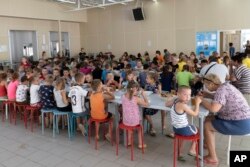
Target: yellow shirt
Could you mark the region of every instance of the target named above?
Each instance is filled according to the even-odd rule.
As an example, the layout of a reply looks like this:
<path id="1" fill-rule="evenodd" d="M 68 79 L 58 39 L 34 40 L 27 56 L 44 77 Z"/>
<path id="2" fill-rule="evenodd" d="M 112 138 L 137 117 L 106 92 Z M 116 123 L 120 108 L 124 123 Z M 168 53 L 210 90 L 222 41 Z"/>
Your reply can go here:
<path id="1" fill-rule="evenodd" d="M 242 63 L 245 65 L 246 65 L 247 68 L 250 68 L 250 58 L 249 57 L 245 57 L 247 58 L 243 59 Z"/>
<path id="2" fill-rule="evenodd" d="M 186 62 L 182 61 L 183 62 L 179 62 L 178 65 L 178 72 L 182 72 L 184 64 L 185 66 L 186 64 Z"/>
<path id="3" fill-rule="evenodd" d="M 218 64 L 223 64 L 223 62 L 221 58 L 218 59 Z"/>

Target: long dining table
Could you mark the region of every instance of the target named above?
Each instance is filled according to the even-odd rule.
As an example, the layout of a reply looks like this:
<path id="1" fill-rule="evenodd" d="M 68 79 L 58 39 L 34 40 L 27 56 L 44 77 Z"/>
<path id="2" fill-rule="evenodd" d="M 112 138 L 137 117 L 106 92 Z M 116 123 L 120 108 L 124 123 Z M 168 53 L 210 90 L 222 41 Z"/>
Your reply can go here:
<path id="1" fill-rule="evenodd" d="M 199 142 L 200 166 L 202 167 L 204 166 L 203 162 L 204 150 L 203 145 L 204 147 L 204 122 L 205 118 L 209 113 L 210 112 L 201 105 L 198 117 L 199 119 L 199 130 L 200 138 Z M 150 105 L 146 107 L 144 106 L 139 107 L 142 108 L 148 108 L 166 111 L 167 112 L 171 111 L 171 108 L 165 106 L 165 104 L 168 99 L 165 97 L 161 97 L 161 95 L 157 94 L 152 94 L 148 96 L 149 104 Z M 115 115 L 115 127 L 118 127 L 120 116 L 118 110 L 119 105 L 123 104 L 122 103 L 121 98 L 125 93 L 124 91 L 118 90 L 114 92 L 115 98 L 114 100 L 109 101 L 109 105 L 108 107 L 110 112 Z M 126 134 L 125 132 L 124 135 L 124 143 L 125 145 Z M 141 119 L 143 115 L 143 114 L 141 111 Z"/>

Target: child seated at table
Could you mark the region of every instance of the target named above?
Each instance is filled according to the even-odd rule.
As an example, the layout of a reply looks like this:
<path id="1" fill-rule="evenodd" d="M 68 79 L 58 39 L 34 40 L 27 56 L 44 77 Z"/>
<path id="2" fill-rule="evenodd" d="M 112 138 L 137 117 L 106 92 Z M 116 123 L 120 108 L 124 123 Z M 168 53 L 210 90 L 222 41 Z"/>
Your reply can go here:
<path id="1" fill-rule="evenodd" d="M 72 109 L 73 113 L 79 115 L 81 118 L 77 118 L 77 128 L 82 131 L 83 136 L 86 136 L 86 131 L 83 124 L 84 124 L 84 120 L 83 117 L 87 116 L 89 113 L 89 112 L 85 107 L 85 97 L 87 97 L 88 93 L 88 91 L 84 90 L 82 87 L 83 84 L 85 80 L 85 77 L 83 73 L 77 73 L 75 76 L 76 85 L 71 87 L 68 97 L 72 98 L 71 99 L 71 101 Z"/>
<path id="2" fill-rule="evenodd" d="M 18 86 L 16 92 L 16 102 L 20 103 L 21 104 L 27 104 L 28 102 L 28 98 L 27 98 L 29 87 L 28 88 L 29 82 L 29 81 L 27 77 L 27 76 L 24 75 L 21 79 L 21 83 Z"/>
<path id="3" fill-rule="evenodd" d="M 5 73 L 0 73 L 0 99 L 7 99 L 7 74 Z"/>
<path id="4" fill-rule="evenodd" d="M 8 99 L 12 101 L 16 100 L 16 91 L 19 83 L 18 79 L 19 77 L 18 73 L 14 72 L 13 74 L 10 74 L 11 79 L 7 87 L 7 93 Z"/>
<path id="5" fill-rule="evenodd" d="M 173 129 L 175 133 L 175 134 L 185 136 L 191 136 L 197 134 L 198 132 L 197 128 L 193 125 L 189 125 L 187 115 L 193 116 L 197 116 L 199 112 L 199 106 L 201 102 L 201 98 L 197 96 L 196 98 L 195 96 L 195 108 L 194 110 L 188 106 L 188 102 L 190 101 L 191 97 L 191 91 L 190 87 L 186 86 L 179 86 L 177 94 L 177 98 L 173 100 L 167 101 L 166 106 L 168 107 L 172 107 L 171 112 L 170 112 Z M 195 142 L 193 142 L 190 149 L 188 154 L 192 156 L 196 156 Z M 180 154 L 180 155 L 177 160 L 184 161 L 185 161 L 184 157 Z M 180 149 L 181 151 L 182 145 L 182 144 L 181 142 Z"/>
<path id="6" fill-rule="evenodd" d="M 45 80 L 44 85 L 41 85 L 39 91 L 39 95 L 41 100 L 42 108 L 42 109 L 47 110 L 53 110 L 56 106 L 54 98 L 54 96 L 53 92 L 54 86 L 52 85 L 54 80 L 53 76 L 49 74 L 49 75 L 46 76 L 44 82 Z M 46 113 L 45 122 L 45 126 L 48 127 L 48 126 L 52 127 L 53 121 L 53 114 L 51 113 L 47 114 Z"/>
<path id="7" fill-rule="evenodd" d="M 90 87 L 93 80 L 93 77 L 91 73 L 90 73 L 86 75 L 85 78 L 85 83 L 89 85 Z"/>
<path id="8" fill-rule="evenodd" d="M 41 106 L 39 93 L 40 85 L 39 86 L 40 82 L 39 78 L 38 76 L 34 76 L 29 80 L 31 80 L 30 95 L 30 105 L 35 107 L 39 107 Z"/>
<path id="9" fill-rule="evenodd" d="M 134 81 L 130 81 L 128 84 L 126 94 L 122 96 L 122 100 L 123 116 L 123 124 L 127 126 L 136 126 L 140 124 L 141 118 L 140 114 L 139 107 L 138 105 L 147 106 L 149 105 L 148 100 L 146 96 L 144 91 L 141 92 L 142 98 L 138 97 L 138 91 L 140 87 L 139 87 L 138 83 Z M 140 130 L 138 133 L 138 148 L 146 148 L 146 144 L 142 145 L 142 141 L 141 132 Z M 131 145 L 131 139 L 132 131 L 128 131 L 128 145 Z"/>
<path id="10" fill-rule="evenodd" d="M 56 103 L 57 109 L 62 112 L 70 112 L 72 111 L 72 107 L 68 100 L 66 93 L 66 86 L 65 88 L 66 83 L 65 78 L 61 77 L 60 77 L 56 80 L 55 84 L 54 91 L 53 89 L 54 96 Z"/>
<path id="11" fill-rule="evenodd" d="M 126 89 L 129 82 L 131 81 L 135 81 L 136 83 L 136 78 L 132 70 L 128 70 L 127 72 L 126 70 L 126 80 L 123 80 L 122 76 L 120 76 L 119 85 L 119 89 Z"/>
<path id="12" fill-rule="evenodd" d="M 106 85 L 107 87 L 111 87 L 113 90 L 114 92 L 119 86 L 118 82 L 114 80 L 114 76 L 113 73 L 108 73 L 107 76 Z"/>
<path id="13" fill-rule="evenodd" d="M 158 81 L 157 83 L 158 78 L 157 73 L 153 72 L 149 72 L 147 75 L 146 81 L 147 83 L 145 86 L 145 90 L 148 91 L 152 91 L 154 93 L 161 94 L 161 86 Z M 155 109 L 145 108 L 143 112 L 145 119 L 149 122 L 150 128 L 149 132 L 151 136 L 156 136 L 156 132 L 153 126 L 153 122 L 152 121 L 151 116 L 156 114 L 159 111 Z M 165 116 L 165 112 L 162 111 L 162 128 L 165 128 L 165 122 L 163 121 Z"/>
<path id="14" fill-rule="evenodd" d="M 94 79 L 91 86 L 92 87 L 92 91 L 93 91 L 90 97 L 91 116 L 94 119 L 100 119 L 98 120 L 107 119 L 114 119 L 111 117 L 113 117 L 111 113 L 105 111 L 105 100 L 113 100 L 114 98 L 114 97 L 113 93 L 111 93 L 109 88 L 104 88 L 102 83 L 101 80 L 97 79 Z M 109 129 L 108 133 L 105 136 L 108 141 L 110 141 L 110 137 L 112 132 L 112 126 L 110 126 Z M 97 132 L 95 137 L 97 138 L 95 139 L 99 139 L 99 124 L 96 124 Z"/>

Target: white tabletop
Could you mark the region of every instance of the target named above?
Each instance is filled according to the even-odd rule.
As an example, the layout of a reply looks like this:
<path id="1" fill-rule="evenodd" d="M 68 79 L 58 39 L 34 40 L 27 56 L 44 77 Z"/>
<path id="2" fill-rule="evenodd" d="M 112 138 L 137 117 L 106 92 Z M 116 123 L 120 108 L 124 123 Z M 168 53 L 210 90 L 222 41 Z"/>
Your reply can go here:
<path id="1" fill-rule="evenodd" d="M 152 94 L 148 96 L 149 104 L 149 106 L 143 108 L 150 108 L 160 110 L 169 111 L 172 109 L 170 108 L 165 106 L 166 101 L 167 99 L 166 97 L 162 97 L 158 94 Z M 122 103 L 121 98 L 124 93 L 125 95 L 125 92 L 119 90 L 114 93 L 115 97 L 115 99 L 110 101 L 114 103 L 120 104 Z M 200 108 L 199 117 L 203 117 L 208 115 L 208 113 L 209 113 L 207 109 L 205 109 L 201 104 Z"/>

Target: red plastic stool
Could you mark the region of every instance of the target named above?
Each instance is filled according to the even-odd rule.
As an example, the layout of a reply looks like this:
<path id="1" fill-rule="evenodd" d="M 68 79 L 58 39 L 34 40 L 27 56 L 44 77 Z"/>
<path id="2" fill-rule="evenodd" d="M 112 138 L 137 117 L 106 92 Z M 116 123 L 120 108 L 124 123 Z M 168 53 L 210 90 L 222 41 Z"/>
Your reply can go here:
<path id="1" fill-rule="evenodd" d="M 179 146 L 180 140 L 186 140 L 196 142 L 196 166 L 199 167 L 199 156 L 198 158 L 199 154 L 198 150 L 199 148 L 199 140 L 200 138 L 198 132 L 196 135 L 188 136 L 183 136 L 175 134 L 174 141 L 174 153 L 173 166 L 176 167 L 176 150 L 177 148 L 177 152 L 178 156 L 177 154 L 178 157 L 180 153 Z"/>
<path id="2" fill-rule="evenodd" d="M 143 129 L 141 125 L 140 124 L 136 126 L 127 126 L 122 123 L 121 122 L 117 128 L 116 137 L 116 154 L 118 157 L 118 150 L 119 140 L 119 136 L 120 134 L 119 129 L 122 129 L 126 131 L 126 145 L 128 148 L 128 130 L 131 130 L 132 131 L 131 140 L 131 160 L 132 162 L 134 158 L 134 154 L 133 150 L 134 148 L 133 139 L 133 131 L 136 130 L 140 131 L 141 132 L 142 144 L 142 154 L 144 154 L 144 149 L 143 145 L 144 147 L 143 133 Z"/>
<path id="3" fill-rule="evenodd" d="M 32 114 L 30 118 L 31 133 L 32 131 L 33 133 L 33 125 L 35 117 L 38 119 L 39 116 L 38 113 L 41 108 L 42 107 L 36 106 L 26 106 L 24 113 L 24 117 L 25 127 L 27 130 L 28 115 L 28 113 Z"/>
<path id="4" fill-rule="evenodd" d="M 15 102 L 15 108 L 14 115 L 15 125 L 16 123 L 16 115 L 19 111 L 20 115 L 21 121 L 22 119 L 22 115 L 24 119 L 24 117 L 25 113 L 24 115 L 26 107 L 30 105 L 26 104 L 24 104 L 19 102 Z M 24 121 L 25 126 L 27 124 L 27 120 L 23 119 Z M 20 109 L 24 110 L 22 112 L 18 110 Z"/>
<path id="5" fill-rule="evenodd" d="M 89 120 L 88 135 L 88 140 L 90 145 L 91 130 L 91 125 L 94 121 L 95 123 L 96 124 L 109 123 L 109 127 L 113 125 L 113 119 L 111 118 L 104 119 L 100 120 L 101 119 L 96 119 L 90 118 Z M 98 141 L 95 137 L 95 149 L 97 150 Z M 113 147 L 112 133 L 110 134 L 111 142 L 111 143 Z M 96 132 L 94 133 L 98 133 L 96 127 L 98 126 L 95 126 L 95 130 Z M 105 132 L 104 130 L 104 134 L 105 136 Z"/>
<path id="6" fill-rule="evenodd" d="M 10 123 L 12 123 L 12 118 L 16 115 L 14 114 L 15 110 L 15 101 L 6 100 L 8 101 L 3 101 L 2 104 L 1 108 L 2 110 L 2 122 L 4 122 L 6 118 L 5 113 L 5 109 L 6 109 L 5 107 L 9 108 L 8 109 L 8 114 Z"/>

